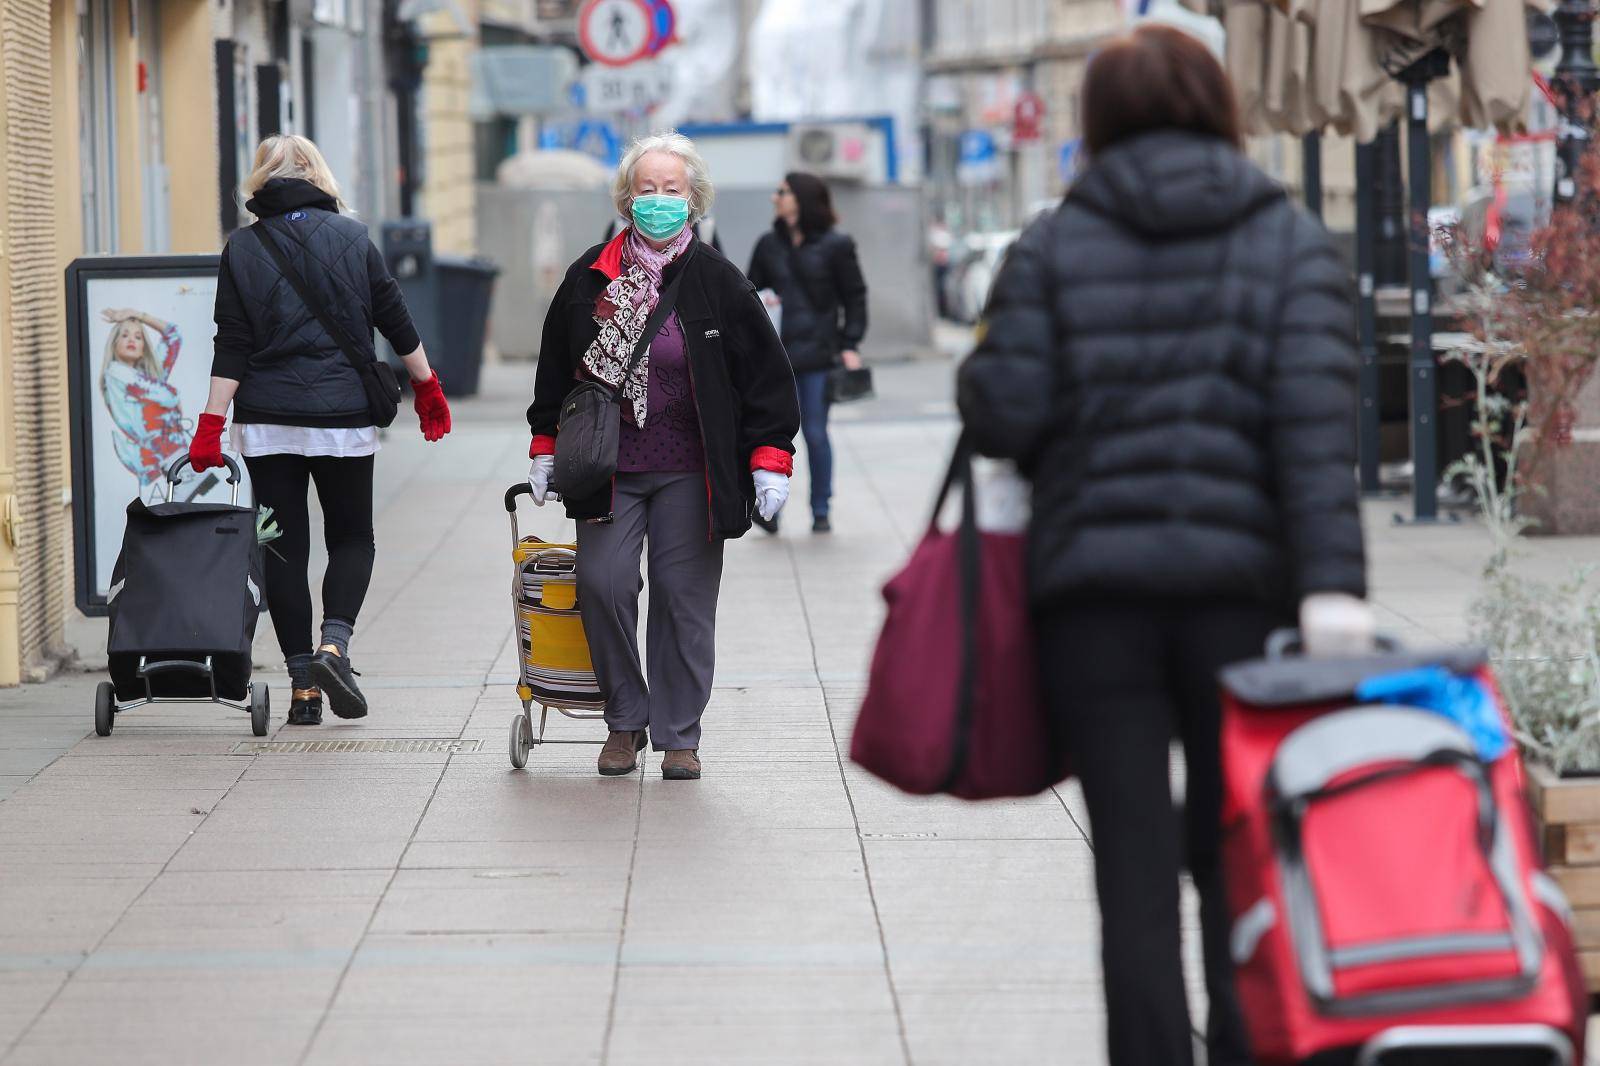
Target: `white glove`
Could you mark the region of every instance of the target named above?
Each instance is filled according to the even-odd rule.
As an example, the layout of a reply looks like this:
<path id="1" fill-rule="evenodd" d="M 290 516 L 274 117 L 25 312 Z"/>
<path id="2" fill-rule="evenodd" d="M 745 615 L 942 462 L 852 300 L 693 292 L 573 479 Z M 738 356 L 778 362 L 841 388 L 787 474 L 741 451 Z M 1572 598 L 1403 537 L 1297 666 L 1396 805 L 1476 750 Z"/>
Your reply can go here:
<path id="1" fill-rule="evenodd" d="M 528 481 L 535 504 L 542 507 L 545 503 L 549 492 L 550 480 L 554 466 L 554 455 L 533 456 L 528 477 Z"/>
<path id="2" fill-rule="evenodd" d="M 764 520 L 771 521 L 783 507 L 789 495 L 789 477 L 772 471 L 764 470 L 755 470 L 753 476 L 757 497 L 757 510 Z"/>
<path id="3" fill-rule="evenodd" d="M 1375 618 L 1371 607 L 1363 600 L 1344 593 L 1312 593 L 1303 599 L 1300 606 L 1300 626 L 1305 655 L 1313 657 L 1330 657 L 1364 655 L 1373 652 L 1376 632 Z"/>

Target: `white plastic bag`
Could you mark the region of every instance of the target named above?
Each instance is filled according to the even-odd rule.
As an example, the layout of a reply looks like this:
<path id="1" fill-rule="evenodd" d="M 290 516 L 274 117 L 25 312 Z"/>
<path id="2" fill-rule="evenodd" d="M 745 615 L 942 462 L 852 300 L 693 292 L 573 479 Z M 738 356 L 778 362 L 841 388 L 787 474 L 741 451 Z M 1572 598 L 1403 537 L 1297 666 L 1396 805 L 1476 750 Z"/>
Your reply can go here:
<path id="1" fill-rule="evenodd" d="M 1021 534 L 1027 530 L 1031 517 L 1031 484 L 1020 475 L 1011 461 L 974 458 L 973 478 L 976 495 L 976 519 L 980 530 L 993 533 Z"/>
<path id="2" fill-rule="evenodd" d="M 775 290 L 767 287 L 758 291 L 758 295 L 761 299 L 771 321 L 775 332 L 781 336 L 782 309 L 781 300 Z"/>

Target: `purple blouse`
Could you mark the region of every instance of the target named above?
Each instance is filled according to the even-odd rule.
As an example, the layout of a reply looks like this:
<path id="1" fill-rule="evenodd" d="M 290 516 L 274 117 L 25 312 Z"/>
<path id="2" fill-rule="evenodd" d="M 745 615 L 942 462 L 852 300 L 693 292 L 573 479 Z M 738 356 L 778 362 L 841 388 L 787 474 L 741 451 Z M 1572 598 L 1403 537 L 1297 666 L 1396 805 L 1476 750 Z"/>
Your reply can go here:
<path id="1" fill-rule="evenodd" d="M 650 346 L 648 370 L 649 377 L 646 427 L 641 430 L 633 424 L 632 404 L 623 404 L 617 467 L 619 473 L 670 472 L 698 471 L 705 469 L 704 451 L 681 322 L 674 312 Z"/>

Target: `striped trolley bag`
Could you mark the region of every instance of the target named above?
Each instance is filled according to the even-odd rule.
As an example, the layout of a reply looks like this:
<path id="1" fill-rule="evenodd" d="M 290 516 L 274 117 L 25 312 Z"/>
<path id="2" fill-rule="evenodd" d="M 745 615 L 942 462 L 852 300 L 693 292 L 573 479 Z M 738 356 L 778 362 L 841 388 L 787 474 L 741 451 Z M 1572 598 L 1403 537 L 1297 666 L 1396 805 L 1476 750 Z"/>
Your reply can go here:
<path id="1" fill-rule="evenodd" d="M 605 703 L 594 671 L 578 605 L 576 570 L 578 554 L 576 544 L 547 542 L 534 535 L 520 536 L 515 506 L 518 496 L 531 494 L 524 482 L 508 490 L 504 499 L 512 528 L 513 588 L 512 593 L 519 666 L 517 691 L 523 710 L 512 721 L 510 751 L 513 767 L 523 768 L 533 747 L 553 743 L 604 743 L 603 735 L 598 741 L 555 740 L 545 736 L 549 712 L 553 709 L 570 718 L 585 720 L 602 719 Z M 536 725 L 531 714 L 536 705 L 542 710 Z"/>
<path id="2" fill-rule="evenodd" d="M 1520 760 L 1484 654 L 1467 649 L 1420 656 L 1393 647 L 1360 658 L 1312 659 L 1295 655 L 1296 634 L 1276 634 L 1265 658 L 1223 671 L 1224 856 L 1237 987 L 1256 1061 L 1263 1064 L 1574 1066 L 1583 1062 L 1584 999 L 1565 899 L 1541 866 Z"/>

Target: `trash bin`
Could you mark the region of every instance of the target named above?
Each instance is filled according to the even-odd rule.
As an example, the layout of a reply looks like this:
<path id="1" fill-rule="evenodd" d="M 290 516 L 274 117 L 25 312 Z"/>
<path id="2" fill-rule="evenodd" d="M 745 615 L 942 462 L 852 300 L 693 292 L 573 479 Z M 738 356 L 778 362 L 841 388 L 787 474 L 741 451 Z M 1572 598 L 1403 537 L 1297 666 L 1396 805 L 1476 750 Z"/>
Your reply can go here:
<path id="1" fill-rule="evenodd" d="M 447 396 L 458 397 L 477 394 L 493 286 L 499 270 L 490 260 L 433 254 L 430 223 L 426 220 L 404 219 L 382 224 L 383 252 L 390 271 L 399 284 L 416 327 Z"/>
<path id="2" fill-rule="evenodd" d="M 477 394 L 489 319 L 493 286 L 500 269 L 490 260 L 475 257 L 438 256 L 435 260 L 439 314 L 435 320 L 450 326 L 441 332 L 437 347 L 427 341 L 431 361 L 441 368 L 439 373 L 444 392 L 450 396 L 469 396 Z M 436 360 L 432 354 L 436 349 L 440 355 Z"/>

